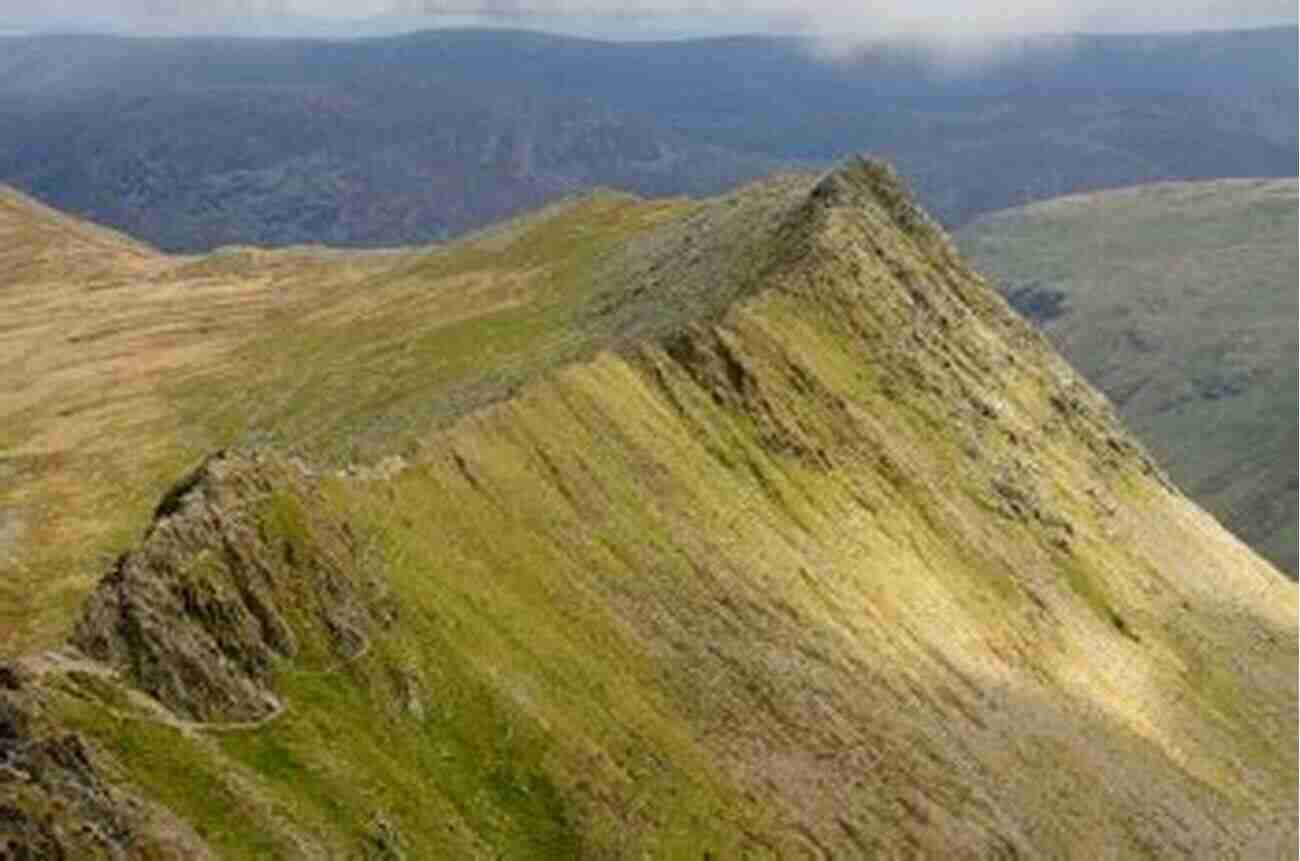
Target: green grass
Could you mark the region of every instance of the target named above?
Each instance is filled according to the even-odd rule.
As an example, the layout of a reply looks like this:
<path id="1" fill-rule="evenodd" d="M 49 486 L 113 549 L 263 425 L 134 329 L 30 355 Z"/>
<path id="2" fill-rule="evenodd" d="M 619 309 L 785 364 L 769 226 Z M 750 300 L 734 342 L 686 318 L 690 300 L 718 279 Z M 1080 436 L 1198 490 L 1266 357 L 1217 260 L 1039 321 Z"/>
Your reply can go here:
<path id="1" fill-rule="evenodd" d="M 1127 424 L 1143 439 L 1174 479 L 1237 534 L 1294 578 L 1296 574 L 1297 511 L 1294 478 L 1297 468 L 1296 284 L 1298 277 L 1295 181 L 1239 181 L 1153 186 L 1067 198 L 984 217 L 959 233 L 961 250 L 1006 292 L 1028 287 L 1062 296 L 1064 312 L 1042 324 L 1066 358 L 1113 400 Z"/>
<path id="2" fill-rule="evenodd" d="M 462 546 L 475 521 L 492 512 L 471 506 L 448 519 L 443 487 L 423 476 L 402 480 L 393 499 L 337 485 L 331 494 L 359 530 L 374 530 L 402 619 L 394 631 L 376 633 L 368 655 L 335 672 L 321 672 L 315 655 L 300 655 L 278 673 L 276 685 L 290 707 L 285 716 L 262 730 L 214 735 L 219 752 L 143 722 L 107 720 L 75 704 L 64 715 L 127 764 L 132 782 L 178 811 L 229 857 L 256 857 L 274 848 L 265 838 L 246 840 L 249 830 L 284 834 L 285 825 L 260 809 L 235 831 L 226 820 L 229 789 L 216 786 L 230 770 L 253 779 L 272 808 L 318 844 L 345 854 L 358 850 L 376 813 L 395 824 L 411 857 L 445 857 L 485 853 L 506 857 L 571 857 L 582 852 L 617 852 L 631 838 L 672 855 L 700 846 L 726 848 L 739 838 L 733 823 L 750 805 L 708 775 L 689 739 L 682 737 L 669 705 L 653 693 L 653 676 L 596 607 L 584 607 L 581 624 L 552 605 L 554 585 L 538 579 L 575 563 L 543 538 L 505 532 Z M 302 502 L 277 493 L 266 506 L 270 528 L 282 529 Z M 399 678 L 413 679 L 420 707 L 410 708 Z M 650 823 L 623 822 L 630 809 L 654 809 Z M 511 690 L 529 690 L 537 700 L 522 702 Z M 568 712 L 574 702 L 585 703 L 581 717 Z M 665 754 L 678 766 L 664 773 Z M 158 757 L 141 755 L 153 745 Z"/>
<path id="3" fill-rule="evenodd" d="M 34 463 L 32 474 L 0 479 L 0 510 L 14 509 L 29 532 L 10 560 L 15 575 L 0 586 L 0 651 L 16 652 L 57 642 L 91 583 L 144 530 L 156 499 L 174 478 L 211 451 L 236 444 L 272 444 L 332 467 L 416 450 L 431 432 L 510 395 L 545 372 L 653 337 L 691 320 L 713 318 L 740 295 L 757 287 L 779 245 L 763 241 L 812 179 L 794 176 L 710 202 L 679 200 L 642 202 L 628 195 L 600 191 L 491 229 L 455 245 L 387 254 L 310 251 L 215 253 L 202 258 L 118 257 L 111 246 L 100 251 L 110 284 L 90 306 L 82 276 L 69 271 L 53 291 L 40 280 L 26 286 L 37 295 L 54 294 L 70 325 L 112 331 L 90 350 L 82 343 L 48 338 L 49 309 L 15 301 L 15 350 L 39 352 L 59 374 L 71 367 L 92 380 L 106 373 L 105 364 L 139 352 L 134 372 L 122 385 L 91 387 L 100 410 L 90 409 L 75 392 L 55 388 L 47 398 L 5 417 L 15 450 L 55 451 Z M 57 223 L 52 242 L 70 242 L 76 225 Z M 24 227 L 37 219 L 19 209 L 0 213 Z M 148 360 L 174 348 L 176 364 L 153 367 Z"/>
<path id="4" fill-rule="evenodd" d="M 225 858 L 259 858 L 295 851 L 292 844 L 280 838 L 274 829 L 268 827 L 263 811 L 229 776 L 229 765 L 203 747 L 188 743 L 176 729 L 145 721 L 119 719 L 83 701 L 66 698 L 57 704 L 60 717 L 101 744 L 115 759 L 129 763 L 129 779 L 132 786 L 172 809 L 185 810 L 186 818 L 200 837 Z"/>
<path id="5" fill-rule="evenodd" d="M 567 325 L 573 311 L 596 289 L 588 277 L 595 257 L 612 252 L 631 230 L 644 229 L 662 215 L 653 208 L 636 209 L 629 198 L 609 194 L 520 226 L 518 234 L 491 235 L 479 242 L 435 253 L 349 289 L 338 313 L 320 313 L 268 326 L 209 377 L 186 380 L 171 395 L 189 426 L 214 428 L 216 438 L 254 438 L 258 435 L 334 460 L 365 459 L 404 447 L 436 424 L 504 395 L 540 369 L 572 358 L 593 336 Z M 513 306 L 477 308 L 475 295 L 454 279 L 475 274 L 485 281 L 517 277 L 519 285 L 502 291 Z M 432 295 L 442 313 L 413 317 L 411 307 Z"/>
<path id="6" fill-rule="evenodd" d="M 21 354 L 37 349 L 56 374 L 114 375 L 119 384 L 87 391 L 101 409 L 67 409 L 83 400 L 76 387 L 59 387 L 49 397 L 4 415 L 4 462 L 16 465 L 0 476 L 0 511 L 20 525 L 13 546 L 0 545 L 6 576 L 0 583 L 0 650 L 12 654 L 60 641 L 90 586 L 142 532 L 162 491 L 201 458 L 217 448 L 243 442 L 275 442 L 335 464 L 408 448 L 440 423 L 504 396 L 542 369 L 573 360 L 609 336 L 578 310 L 609 283 L 592 280 L 593 260 L 617 251 L 621 241 L 694 204 L 670 202 L 640 206 L 624 195 L 598 194 L 485 234 L 480 240 L 450 249 L 387 255 L 260 252 L 247 262 L 218 253 L 198 261 L 149 257 L 141 264 L 134 245 L 95 247 L 113 279 L 131 277 L 130 287 L 93 291 L 100 283 L 68 269 L 65 280 L 14 285 L 67 303 L 68 325 L 93 328 L 99 318 L 131 320 L 93 349 L 44 333 L 51 311 L 38 303 L 15 301 L 13 347 Z M 39 235 L 35 240 L 18 235 L 10 254 L 81 240 L 78 225 L 45 225 L 46 214 L 19 209 L 2 215 Z M 174 366 L 152 367 L 153 354 L 177 346 L 196 351 Z M 211 318 L 217 334 L 157 335 Z M 137 353 L 132 373 L 105 370 L 104 363 Z M 17 362 L 14 387 L 31 383 Z M 472 274 L 480 290 L 455 280 Z"/>
<path id="7" fill-rule="evenodd" d="M 414 313 L 435 279 L 390 297 L 356 296 L 346 315 L 333 306 L 279 334 L 313 392 L 284 420 L 319 427 L 322 451 L 348 444 L 350 416 L 391 445 L 419 429 L 405 469 L 386 478 L 297 477 L 282 455 L 230 459 L 230 505 L 251 506 L 266 590 L 303 648 L 275 663 L 272 683 L 288 710 L 257 730 L 187 736 L 142 722 L 117 720 L 95 701 L 59 692 L 56 715 L 112 753 L 123 782 L 165 803 L 227 855 L 363 855 L 387 822 L 410 857 L 791 857 L 1019 852 L 1024 855 L 1133 854 L 1141 837 L 1211 855 L 1294 803 L 1294 752 L 1278 749 L 1276 766 L 1258 766 L 1266 741 L 1295 735 L 1294 589 L 1145 474 L 1142 461 L 1109 445 L 1124 433 L 1028 330 L 924 238 L 892 228 L 890 208 L 848 186 L 811 214 L 793 256 L 766 232 L 765 291 L 750 294 L 749 267 L 681 263 L 707 223 L 656 223 L 701 212 L 697 205 L 620 203 L 590 223 L 572 208 L 536 225 L 584 260 L 572 278 L 540 282 L 537 305 L 484 311 L 485 328 L 518 324 L 504 339 L 530 376 L 509 396 L 454 416 L 414 396 L 446 394 L 464 356 L 429 354 L 429 376 L 385 364 L 383 376 L 401 392 L 382 425 L 363 424 L 377 402 L 359 374 L 331 389 L 327 350 L 353 363 L 398 355 L 349 332 L 383 316 L 380 340 L 448 321 Z M 319 625 L 325 572 L 348 578 L 360 599 L 392 612 L 368 615 L 360 657 Z M 1248 653 L 1238 711 L 1207 716 L 1201 696 L 1188 696 L 1188 670 Z M 662 316 L 643 321 L 639 280 L 594 277 L 648 260 L 668 270 Z M 485 260 L 532 260 L 518 233 L 482 238 Z M 286 369 L 248 362 L 243 408 Z M 213 549 L 248 538 L 234 517 L 209 537 Z M 582 341 L 583 361 L 553 362 L 552 347 Z M 450 343 L 482 358 L 492 346 L 467 337 Z M 609 255 L 586 242 L 605 225 Z M 1024 505 L 999 508 L 999 485 Z M 759 206 L 761 224 L 791 210 Z M 1214 624 L 1230 609 L 1240 624 Z"/>

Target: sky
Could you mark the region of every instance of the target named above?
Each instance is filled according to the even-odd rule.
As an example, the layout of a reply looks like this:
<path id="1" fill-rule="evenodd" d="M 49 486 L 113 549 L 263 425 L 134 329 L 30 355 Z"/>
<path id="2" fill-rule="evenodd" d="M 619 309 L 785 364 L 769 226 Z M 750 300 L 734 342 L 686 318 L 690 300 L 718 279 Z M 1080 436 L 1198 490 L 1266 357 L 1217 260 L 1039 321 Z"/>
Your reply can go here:
<path id="1" fill-rule="evenodd" d="M 612 36 L 716 35 L 729 32 L 785 32 L 846 39 L 904 35 L 959 39 L 1035 33 L 1122 32 L 1244 28 L 1297 22 L 1296 0 L 1093 0 L 798 0 L 549 0 L 42 0 L 0 0 L 0 28 L 48 27 L 51 21 L 67 28 L 151 32 L 214 32 L 303 31 L 347 35 L 347 21 L 388 17 L 388 27 L 398 30 L 426 26 L 505 26 Z M 359 34 L 385 29 L 385 23 L 372 20 Z M 44 10 L 40 18 L 32 14 L 34 4 Z"/>

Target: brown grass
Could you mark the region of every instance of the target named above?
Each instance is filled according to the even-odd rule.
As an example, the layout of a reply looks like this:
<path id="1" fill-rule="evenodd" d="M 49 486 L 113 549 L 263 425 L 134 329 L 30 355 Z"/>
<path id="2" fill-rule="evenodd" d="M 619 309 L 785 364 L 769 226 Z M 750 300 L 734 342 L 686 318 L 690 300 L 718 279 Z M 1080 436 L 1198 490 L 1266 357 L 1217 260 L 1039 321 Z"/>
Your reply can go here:
<path id="1" fill-rule="evenodd" d="M 114 232 L 76 221 L 13 192 L 0 192 L 0 391 L 0 595 L 0 655 L 49 645 L 61 638 L 82 594 L 145 525 L 154 501 L 175 475 L 216 447 L 270 435 L 338 463 L 411 443 L 424 425 L 501 396 L 533 369 L 576 357 L 596 331 L 590 323 L 568 322 L 581 297 L 599 287 L 582 273 L 625 236 L 662 220 L 685 206 L 680 200 L 640 206 L 627 195 L 603 194 L 558 205 L 481 233 L 451 248 L 343 252 L 325 248 L 223 249 L 201 257 L 167 257 Z"/>

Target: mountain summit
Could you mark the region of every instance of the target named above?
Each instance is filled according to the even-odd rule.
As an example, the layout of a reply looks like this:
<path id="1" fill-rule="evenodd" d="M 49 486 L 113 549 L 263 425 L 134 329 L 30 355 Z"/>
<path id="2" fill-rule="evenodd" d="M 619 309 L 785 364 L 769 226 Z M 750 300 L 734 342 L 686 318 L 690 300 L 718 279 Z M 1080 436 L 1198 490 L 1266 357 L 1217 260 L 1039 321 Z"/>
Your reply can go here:
<path id="1" fill-rule="evenodd" d="M 1267 857 L 1296 852 L 1296 589 L 1173 487 L 1090 387 L 961 260 L 884 164 L 858 159 L 825 177 L 782 177 L 717 200 L 646 203 L 610 194 L 580 199 L 446 249 L 361 260 L 318 253 L 313 266 L 362 268 L 349 290 L 318 289 L 316 314 L 267 336 L 297 369 L 297 388 L 279 391 L 255 344 L 230 353 L 201 378 L 226 400 L 273 399 L 262 439 L 297 444 L 223 449 L 163 495 L 142 538 L 116 561 L 77 612 L 68 645 L 15 657 L 0 672 L 0 844 L 40 856 L 657 857 Z M 227 294 L 278 265 L 275 255 L 174 262 Z M 341 438 L 376 456 L 326 467 Z"/>

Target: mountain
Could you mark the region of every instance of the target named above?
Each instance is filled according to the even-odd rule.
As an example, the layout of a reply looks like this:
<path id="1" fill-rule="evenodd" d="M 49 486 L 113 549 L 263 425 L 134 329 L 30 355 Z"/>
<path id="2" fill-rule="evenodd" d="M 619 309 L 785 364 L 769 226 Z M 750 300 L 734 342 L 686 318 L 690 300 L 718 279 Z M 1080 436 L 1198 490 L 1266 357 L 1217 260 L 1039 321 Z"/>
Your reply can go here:
<path id="1" fill-rule="evenodd" d="M 1124 421 L 1147 444 L 1176 481 L 1228 527 L 1294 579 L 1297 571 L 1297 389 L 1297 253 L 1297 185 L 1295 181 L 1244 180 L 1185 184 L 1162 184 L 1060 199 L 981 217 L 958 234 L 959 246 L 976 268 L 992 276 L 1015 306 L 1038 323 L 1069 362 L 1111 398 Z"/>
<path id="2" fill-rule="evenodd" d="M 880 162 L 857 161 L 823 176 L 787 175 L 709 201 L 643 201 L 609 192 L 582 197 L 443 248 L 386 253 L 238 250 L 178 259 L 103 246 L 97 276 L 64 286 L 48 267 L 7 285 L 6 351 L 28 336 L 68 378 L 116 379 L 117 385 L 29 399 L 2 426 L 24 426 L 25 502 L 45 500 L 18 552 L 96 519 L 143 529 L 91 582 L 60 568 L 65 644 L 32 636 L 0 669 L 0 845 L 39 857 L 624 857 L 628 856 L 1277 857 L 1296 852 L 1297 589 L 1177 491 L 1094 391 L 974 273 Z M 238 440 L 140 503 L 126 483 L 186 451 Z M 32 206 L 5 216 L 79 248 L 84 232 Z"/>
<path id="3" fill-rule="evenodd" d="M 1157 180 L 1296 175 L 1297 31 L 1284 29 L 1213 33 L 1025 38 L 976 63 L 959 64 L 920 45 L 885 41 L 831 59 L 817 42 L 787 38 L 742 37 L 678 42 L 607 43 L 516 31 L 442 31 L 353 41 L 55 36 L 7 39 L 0 55 L 0 179 L 64 210 L 115 226 L 168 251 L 199 251 L 230 244 L 387 246 L 441 240 L 597 185 L 653 196 L 715 194 L 777 169 L 821 166 L 869 148 L 897 162 L 925 204 L 946 225 L 957 227 L 976 215 L 1060 194 Z"/>

